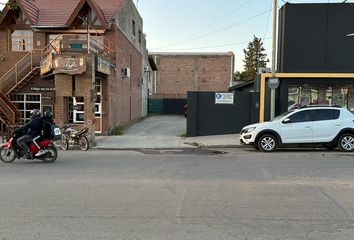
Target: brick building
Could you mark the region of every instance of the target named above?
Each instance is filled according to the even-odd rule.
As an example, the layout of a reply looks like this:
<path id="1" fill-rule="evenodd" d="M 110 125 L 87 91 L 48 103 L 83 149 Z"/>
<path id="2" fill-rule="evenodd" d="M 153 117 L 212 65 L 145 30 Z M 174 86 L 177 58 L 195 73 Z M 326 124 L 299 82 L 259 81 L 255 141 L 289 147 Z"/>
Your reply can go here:
<path id="1" fill-rule="evenodd" d="M 10 0 L 0 17 L 0 119 L 3 124 L 9 125 L 29 121 L 29 111 L 36 108 L 53 111 L 58 125 L 69 124 L 85 125 L 91 128 L 92 132 L 107 134 L 112 127 L 125 124 L 142 116 L 146 110 L 147 77 L 143 70 L 149 69 L 145 38 L 143 32 L 143 22 L 132 0 L 63 0 L 59 1 L 43 0 L 30 1 L 26 0 Z"/>
<path id="2" fill-rule="evenodd" d="M 153 59 L 157 67 L 157 71 L 150 75 L 150 94 L 153 99 L 161 99 L 165 98 L 172 99 L 186 99 L 187 95 L 187 91 L 227 91 L 233 79 L 234 65 L 234 54 L 230 51 L 225 53 L 149 53 L 149 57 Z"/>
<path id="3" fill-rule="evenodd" d="M 187 101 L 187 91 L 227 91 L 233 78 L 234 64 L 234 55 L 232 52 L 220 53 L 182 53 L 160 52 L 155 53 L 149 53 L 149 60 L 156 71 L 150 73 L 149 80 L 149 111 L 152 113 L 181 113 L 183 106 Z"/>

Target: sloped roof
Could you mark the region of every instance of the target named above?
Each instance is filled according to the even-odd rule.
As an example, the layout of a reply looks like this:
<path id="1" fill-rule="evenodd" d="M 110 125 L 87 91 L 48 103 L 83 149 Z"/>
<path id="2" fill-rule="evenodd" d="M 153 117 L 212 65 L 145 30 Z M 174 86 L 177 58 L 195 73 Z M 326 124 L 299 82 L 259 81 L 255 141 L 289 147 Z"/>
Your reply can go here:
<path id="1" fill-rule="evenodd" d="M 83 0 L 61 0 L 57 1 L 49 0 L 17 0 L 21 8 L 21 5 L 27 13 L 33 24 L 39 26 L 65 26 L 69 19 L 82 1 Z M 95 9 L 98 13 L 103 15 L 108 24 L 111 22 L 114 15 L 121 5 L 124 0 L 90 0 Z"/>
<path id="2" fill-rule="evenodd" d="M 66 23 L 67 26 L 70 26 L 75 19 L 79 12 L 81 10 L 85 3 L 89 4 L 90 8 L 95 10 L 96 14 L 102 25 L 103 26 L 106 28 L 107 26 L 108 25 L 104 15 L 101 9 L 96 3 L 95 1 L 91 0 L 80 0 L 78 4 L 71 15 Z"/>
<path id="3" fill-rule="evenodd" d="M 34 5 L 33 5 L 31 1 L 19 1 L 18 4 L 25 9 L 24 13 L 25 15 L 32 24 L 37 24 L 38 15 L 39 13 L 39 9 Z"/>
<path id="4" fill-rule="evenodd" d="M 111 22 L 113 17 L 116 12 L 121 6 L 123 2 L 123 0 L 94 0 L 100 7 L 105 17 L 107 22 L 109 23 Z"/>

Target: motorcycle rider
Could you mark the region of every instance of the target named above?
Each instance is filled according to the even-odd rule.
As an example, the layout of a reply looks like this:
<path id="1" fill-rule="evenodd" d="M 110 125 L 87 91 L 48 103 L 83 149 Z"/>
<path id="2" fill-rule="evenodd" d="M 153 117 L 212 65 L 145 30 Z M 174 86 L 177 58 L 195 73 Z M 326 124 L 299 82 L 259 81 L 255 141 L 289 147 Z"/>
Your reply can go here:
<path id="1" fill-rule="evenodd" d="M 35 142 L 39 139 L 42 138 L 52 139 L 52 129 L 53 119 L 53 115 L 51 112 L 47 111 L 43 113 L 41 129 L 41 134 L 32 140 Z M 36 146 L 40 149 L 35 155 L 37 157 L 39 157 L 46 153 L 45 152 L 43 149 L 41 149 L 39 145 Z"/>
<path id="2" fill-rule="evenodd" d="M 34 109 L 30 112 L 31 120 L 31 121 L 26 124 L 22 127 L 16 130 L 15 133 L 18 134 L 25 133 L 25 135 L 24 135 L 17 140 L 18 145 L 24 150 L 25 154 L 26 157 L 31 158 L 32 158 L 32 156 L 28 145 L 32 142 L 40 149 L 40 147 L 36 141 L 40 136 L 41 134 L 42 124 L 43 120 L 41 118 L 41 114 L 39 109 Z"/>

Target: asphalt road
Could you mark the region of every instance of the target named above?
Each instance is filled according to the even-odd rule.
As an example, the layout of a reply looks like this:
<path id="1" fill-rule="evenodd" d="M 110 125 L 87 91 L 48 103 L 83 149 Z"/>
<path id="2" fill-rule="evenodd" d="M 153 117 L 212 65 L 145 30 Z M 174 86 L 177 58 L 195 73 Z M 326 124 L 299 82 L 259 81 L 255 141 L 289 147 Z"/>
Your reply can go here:
<path id="1" fill-rule="evenodd" d="M 250 149 L 231 149 L 229 154 L 222 155 L 191 152 L 150 152 L 146 153 L 123 151 L 60 152 L 60 158 L 53 164 L 45 164 L 38 162 L 17 161 L 12 164 L 0 164 L 0 240 L 76 239 L 122 239 L 141 240 L 237 239 L 249 240 L 256 239 L 312 239 L 325 240 L 354 239 L 354 154 L 335 152 L 309 151 L 282 151 L 265 155 Z"/>

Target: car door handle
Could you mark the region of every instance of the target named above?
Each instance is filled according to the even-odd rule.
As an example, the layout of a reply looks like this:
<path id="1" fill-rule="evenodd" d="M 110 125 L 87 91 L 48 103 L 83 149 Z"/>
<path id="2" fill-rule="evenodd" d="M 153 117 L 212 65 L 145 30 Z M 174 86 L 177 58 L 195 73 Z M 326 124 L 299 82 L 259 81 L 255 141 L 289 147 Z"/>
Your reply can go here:
<path id="1" fill-rule="evenodd" d="M 335 124 L 335 126 L 341 126 L 341 124 Z"/>
<path id="2" fill-rule="evenodd" d="M 304 127 L 308 129 L 312 127 L 310 126 L 306 126 L 307 127 Z"/>

